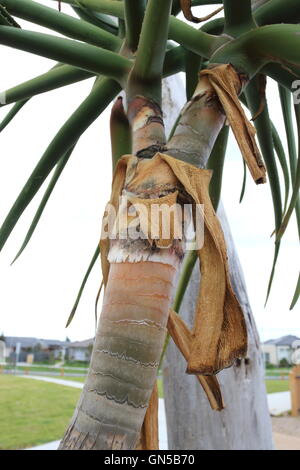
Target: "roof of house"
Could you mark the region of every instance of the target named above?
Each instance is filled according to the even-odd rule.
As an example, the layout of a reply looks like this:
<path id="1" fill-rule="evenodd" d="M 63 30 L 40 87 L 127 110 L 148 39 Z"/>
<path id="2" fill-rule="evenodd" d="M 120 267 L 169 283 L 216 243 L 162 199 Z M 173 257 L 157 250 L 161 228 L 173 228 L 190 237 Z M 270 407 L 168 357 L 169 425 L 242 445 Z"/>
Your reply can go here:
<path id="1" fill-rule="evenodd" d="M 67 348 L 87 348 L 93 345 L 94 343 L 94 338 L 92 338 L 85 340 L 81 341 L 71 342 L 67 344 Z"/>
<path id="2" fill-rule="evenodd" d="M 292 335 L 286 335 L 288 336 L 283 336 L 279 338 L 275 339 L 272 339 L 264 342 L 264 344 L 272 344 L 276 346 L 292 346 L 293 342 L 300 339 L 299 337 Z"/>
<path id="3" fill-rule="evenodd" d="M 63 341 L 50 339 L 43 339 L 31 337 L 15 337 L 5 336 L 4 340 L 7 347 L 16 347 L 16 343 L 21 343 L 21 347 L 24 348 L 32 348 L 37 345 L 39 344 L 46 349 L 46 348 L 56 346 L 63 347 L 69 344 Z"/>

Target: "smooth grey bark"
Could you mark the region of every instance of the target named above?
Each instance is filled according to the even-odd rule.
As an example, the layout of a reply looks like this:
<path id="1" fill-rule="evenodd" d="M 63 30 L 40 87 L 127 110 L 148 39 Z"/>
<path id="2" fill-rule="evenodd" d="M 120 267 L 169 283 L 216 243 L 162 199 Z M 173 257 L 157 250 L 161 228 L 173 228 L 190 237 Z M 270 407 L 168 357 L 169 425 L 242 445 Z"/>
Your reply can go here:
<path id="1" fill-rule="evenodd" d="M 237 362 L 234 366 L 218 374 L 226 408 L 222 412 L 212 411 L 204 393 L 195 377 L 185 374 L 186 362 L 171 339 L 163 365 L 164 392 L 167 421 L 169 450 L 273 450 L 271 420 L 269 414 L 264 380 L 263 363 L 259 339 L 249 301 L 245 282 L 238 256 L 223 207 L 221 204 L 218 213 L 225 235 L 227 245 L 232 284 L 242 306 L 247 324 L 249 345 L 247 359 Z M 200 279 L 198 262 L 194 269 L 191 281 L 187 289 L 180 312 L 180 314 L 191 328 L 193 324 L 196 297 L 197 298 Z M 182 90 L 172 81 L 171 85 L 167 82 L 165 89 L 164 112 L 169 116 L 179 109 L 184 99 Z M 171 100 L 172 108 L 168 107 Z"/>

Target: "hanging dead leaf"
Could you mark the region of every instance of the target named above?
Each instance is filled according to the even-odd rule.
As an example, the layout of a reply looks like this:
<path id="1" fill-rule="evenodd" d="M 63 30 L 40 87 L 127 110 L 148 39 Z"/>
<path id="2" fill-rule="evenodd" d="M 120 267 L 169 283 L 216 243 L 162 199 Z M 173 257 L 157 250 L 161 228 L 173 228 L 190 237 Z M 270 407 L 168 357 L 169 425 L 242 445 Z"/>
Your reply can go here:
<path id="1" fill-rule="evenodd" d="M 167 328 L 170 335 L 178 348 L 186 360 L 188 361 L 191 353 L 193 338 L 192 332 L 189 329 L 186 324 L 178 314 L 172 310 L 170 311 Z M 207 396 L 212 409 L 218 411 L 224 410 L 224 405 L 220 388 L 217 378 L 214 376 L 206 376 L 196 375 L 197 378 Z"/>
<path id="2" fill-rule="evenodd" d="M 118 162 L 114 175 L 112 186 L 112 191 L 110 200 L 108 204 L 114 207 L 116 211 L 118 211 L 119 203 L 119 198 L 121 194 L 125 181 L 126 174 L 129 164 L 129 162 L 132 156 L 123 156 Z M 109 210 L 105 212 L 102 222 L 102 228 L 100 242 L 100 251 L 103 280 L 104 286 L 106 286 L 109 272 L 108 251 L 109 253 L 109 234 L 105 228 L 105 224 L 107 224 L 110 216 Z"/>
<path id="3" fill-rule="evenodd" d="M 135 450 L 159 450 L 158 415 L 158 405 L 159 401 L 158 392 L 157 382 L 156 382 L 152 393 L 147 411 L 144 420 L 142 428 L 139 442 Z"/>
<path id="4" fill-rule="evenodd" d="M 234 360 L 245 355 L 247 348 L 247 333 L 243 313 L 231 286 L 225 242 L 222 230 L 211 203 L 208 190 L 211 174 L 210 170 L 203 170 L 164 154 L 157 153 L 150 161 L 144 160 L 140 162 L 133 156 L 123 157 L 120 161 L 115 174 L 111 201 L 118 207 L 118 198 L 125 184 L 125 192 L 138 189 L 148 195 L 147 204 L 151 205 L 150 195 L 155 193 L 158 187 L 163 191 L 173 185 L 173 189 L 180 186 L 190 197 L 194 204 L 204 205 L 204 247 L 198 251 L 201 269 L 201 284 L 197 303 L 191 350 L 188 360 L 187 373 L 206 375 L 212 375 L 233 364 Z M 109 265 L 107 258 L 109 243 L 105 241 L 104 248 L 101 253 L 104 279 L 107 279 Z M 173 192 L 167 198 L 177 198 L 177 194 Z"/>
<path id="5" fill-rule="evenodd" d="M 254 126 L 250 123 L 245 114 L 238 97 L 241 90 L 241 82 L 238 74 L 232 65 L 227 64 L 211 67 L 213 68 L 205 69 L 200 72 L 201 76 L 208 76 L 209 80 L 217 95 L 223 107 L 223 108 L 245 161 L 255 182 L 258 184 L 266 182 L 266 170 L 257 145 L 255 139 L 256 132 Z"/>
<path id="6" fill-rule="evenodd" d="M 196 308 L 195 323 L 193 333 L 194 339 L 191 353 L 189 359 L 187 373 L 211 375 L 233 364 L 235 358 L 245 356 L 247 348 L 247 333 L 244 316 L 241 308 L 231 286 L 225 241 L 222 229 L 212 206 L 208 190 L 211 174 L 210 170 L 203 170 L 164 154 L 158 154 L 153 158 L 161 158 L 169 164 L 176 176 L 195 203 L 204 205 L 204 245 L 198 252 L 201 271 L 201 284 Z"/>
<path id="7" fill-rule="evenodd" d="M 222 8 L 224 7 L 220 7 L 211 13 L 203 17 L 199 18 L 194 16 L 191 9 L 192 4 L 191 0 L 180 0 L 181 8 L 186 19 L 195 23 L 200 23 L 205 21 L 211 18 L 224 9 Z"/>

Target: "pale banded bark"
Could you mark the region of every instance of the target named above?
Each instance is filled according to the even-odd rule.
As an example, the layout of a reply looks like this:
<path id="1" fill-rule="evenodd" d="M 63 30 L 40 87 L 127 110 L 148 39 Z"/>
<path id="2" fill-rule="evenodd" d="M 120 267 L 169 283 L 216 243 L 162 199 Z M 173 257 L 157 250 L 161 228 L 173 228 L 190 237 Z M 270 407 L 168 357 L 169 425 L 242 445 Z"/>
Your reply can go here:
<path id="1" fill-rule="evenodd" d="M 166 325 L 176 271 L 171 265 L 150 262 L 130 263 L 124 262 L 111 264 L 102 313 L 93 351 L 88 377 L 79 403 L 71 424 L 61 445 L 61 449 L 116 449 L 134 449 L 136 445 L 156 378 L 159 361 L 166 334 Z"/>
<path id="2" fill-rule="evenodd" d="M 247 361 L 237 361 L 235 365 L 217 375 L 220 381 L 226 407 L 224 411 L 216 412 L 212 410 L 203 391 L 195 377 L 186 374 L 186 361 L 174 343 L 170 341 L 163 366 L 164 380 L 164 389 L 167 423 L 169 448 L 173 450 L 195 449 L 206 450 L 229 449 L 262 449 L 269 450 L 273 448 L 271 422 L 268 410 L 264 380 L 263 367 L 258 335 L 248 298 L 245 281 L 224 211 L 222 205 L 218 213 L 224 232 L 227 245 L 232 284 L 242 306 L 247 324 L 249 345 Z M 189 327 L 193 326 L 196 299 L 198 294 L 199 279 L 199 268 L 195 267 L 190 284 L 187 289 L 180 313 Z M 184 89 L 178 78 L 176 84 L 173 77 L 171 84 L 165 81 L 165 97 L 163 108 L 165 114 L 169 115 L 171 110 L 176 115 L 179 111 L 185 98 Z"/>
<path id="3" fill-rule="evenodd" d="M 149 158 L 154 155 L 154 153 L 163 149 L 166 141 L 162 112 L 159 106 L 154 102 L 143 97 L 137 97 L 129 103 L 127 115 L 132 128 L 133 144 L 132 153 L 142 158 Z"/>
<path id="4" fill-rule="evenodd" d="M 174 280 L 184 254 L 182 244 L 174 239 L 170 247 L 163 249 L 142 239 L 111 240 L 109 256 L 110 270 L 106 287 L 103 307 L 93 352 L 90 371 L 79 404 L 61 445 L 61 449 L 132 449 L 136 446 L 154 384 L 166 333 L 165 327 L 167 322 Z M 178 191 L 178 201 L 186 202 L 186 192 L 166 163 L 157 168 L 151 157 L 159 150 L 165 149 L 164 127 L 160 107 L 141 97 L 137 97 L 128 104 L 128 117 L 132 127 L 134 149 L 139 158 L 128 165 L 122 194 L 139 198 L 156 199 Z M 195 159 L 205 164 L 225 119 L 222 109 L 205 76 L 200 81 L 192 100 L 184 107 L 178 129 L 169 143 L 168 154 L 195 164 Z M 187 147 L 189 155 L 180 158 Z M 205 132 L 200 134 L 204 126 Z"/>
<path id="5" fill-rule="evenodd" d="M 195 449 L 202 450 L 273 450 L 272 429 L 267 400 L 264 378 L 263 362 L 259 339 L 246 288 L 244 277 L 223 207 L 218 212 L 224 232 L 227 245 L 232 284 L 242 306 L 244 312 L 248 333 L 248 350 L 246 360 L 237 360 L 234 366 L 219 373 L 217 377 L 220 383 L 226 409 L 220 412 L 215 412 L 211 410 L 206 397 L 195 378 L 186 374 L 186 363 L 174 343 L 170 343 L 164 364 L 164 390 L 167 420 L 169 450 Z M 187 289 L 180 313 L 182 317 L 189 326 L 193 325 L 195 304 L 197 296 L 198 285 L 200 281 L 199 270 L 196 265 L 189 285 Z"/>
<path id="6" fill-rule="evenodd" d="M 201 77 L 197 87 L 191 100 L 182 108 L 180 119 L 174 134 L 167 144 L 167 154 L 201 168 L 205 167 L 216 139 L 221 129 L 225 122 L 225 115 L 213 88 L 206 77 Z"/>
<path id="7" fill-rule="evenodd" d="M 132 449 L 136 446 L 155 381 L 157 370 L 166 332 L 166 326 L 176 271 L 183 257 L 183 246 L 173 240 L 171 247 L 162 249 L 146 240 L 118 240 L 112 243 L 109 255 L 110 271 L 106 288 L 102 313 L 94 347 L 89 375 L 72 421 L 61 445 L 61 449 Z M 166 150 L 168 154 L 197 166 L 205 166 L 216 138 L 225 121 L 225 115 L 205 76 L 200 81 L 192 100 L 184 108 L 178 129 L 165 149 L 162 114 L 158 107 L 138 97 L 129 104 L 128 118 L 132 126 L 135 152 L 139 158 L 133 159 L 127 170 L 123 193 L 138 198 L 155 199 L 178 191 L 178 200 L 184 202 L 186 195 L 184 189 L 170 169 L 157 168 L 151 158 L 158 150 Z"/>
<path id="8" fill-rule="evenodd" d="M 74 416 L 61 445 L 60 449 L 134 449 L 138 442 L 145 415 L 155 383 L 160 358 L 166 335 L 166 327 L 176 274 L 176 268 L 180 266 L 183 254 L 180 241 L 171 240 L 171 246 L 162 249 L 145 239 L 139 238 L 135 240 L 129 236 L 125 239 L 110 240 L 108 258 L 110 266 L 101 315 L 92 356 L 89 374 Z M 179 191 L 180 184 L 166 163 L 163 171 L 155 167 L 150 157 L 165 144 L 164 129 L 161 110 L 156 104 L 138 96 L 128 105 L 128 117 L 132 127 L 134 150 L 140 156 L 128 165 L 124 178 L 122 195 L 139 198 L 154 199 Z"/>
<path id="9" fill-rule="evenodd" d="M 183 257 L 182 245 L 174 240 L 170 248 L 162 249 L 149 244 L 148 240 L 117 240 L 112 242 L 109 255 L 110 271 L 106 288 L 103 307 L 93 352 L 90 370 L 82 395 L 72 421 L 61 445 L 61 449 L 130 449 L 135 448 L 156 378 L 157 369 L 166 334 L 166 326 L 176 272 Z M 157 169 L 150 158 L 139 158 L 136 164 L 128 169 L 123 194 L 128 194 L 143 198 L 157 198 L 178 191 L 183 201 L 186 196 L 172 171 L 165 164 L 165 170 Z M 163 123 L 160 109 L 139 98 L 129 104 L 129 119 L 132 125 L 136 154 L 143 156 L 149 151 L 151 157 L 164 143 Z M 212 121 L 218 113 L 218 118 L 215 133 L 205 146 L 204 154 L 208 157 L 217 134 L 225 119 L 220 110 L 216 111 L 215 105 L 211 96 L 200 108 L 200 113 L 213 114 Z M 198 101 L 197 97 L 191 104 L 191 110 Z M 180 147 L 180 137 L 177 141 L 174 148 Z M 201 90 L 201 97 L 208 94 Z M 195 116 L 196 127 L 199 116 Z"/>

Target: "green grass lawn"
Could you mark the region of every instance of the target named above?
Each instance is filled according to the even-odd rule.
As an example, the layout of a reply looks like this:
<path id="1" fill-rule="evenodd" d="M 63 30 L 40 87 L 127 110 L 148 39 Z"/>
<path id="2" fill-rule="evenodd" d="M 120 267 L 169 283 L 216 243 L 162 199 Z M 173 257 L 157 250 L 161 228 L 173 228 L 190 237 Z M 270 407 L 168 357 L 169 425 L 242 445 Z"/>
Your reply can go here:
<path id="1" fill-rule="evenodd" d="M 278 377 L 283 376 L 288 376 L 291 369 L 266 369 L 265 372 L 265 376 L 274 376 Z"/>
<path id="2" fill-rule="evenodd" d="M 265 383 L 266 383 L 267 393 L 275 393 L 280 392 L 289 391 L 289 381 L 287 380 L 266 380 Z"/>
<path id="3" fill-rule="evenodd" d="M 20 449 L 37 445 L 61 438 L 71 417 L 80 394 L 80 389 L 73 389 L 69 387 L 45 382 L 21 378 L 5 375 L 0 375 L 0 449 Z"/>
<path id="4" fill-rule="evenodd" d="M 7 449 L 20 449 L 37 445 L 59 439 L 63 434 L 70 419 L 81 391 L 66 386 L 7 375 L 0 375 L 0 450 Z M 266 380 L 267 393 L 272 393 L 285 391 L 289 390 L 289 380 Z M 64 377 L 65 380 L 71 380 L 79 382 L 84 382 L 84 377 Z M 163 391 L 162 380 L 158 379 L 159 397 L 163 399 Z"/>

